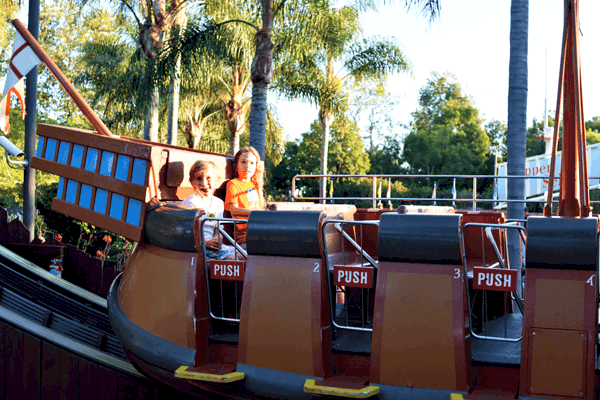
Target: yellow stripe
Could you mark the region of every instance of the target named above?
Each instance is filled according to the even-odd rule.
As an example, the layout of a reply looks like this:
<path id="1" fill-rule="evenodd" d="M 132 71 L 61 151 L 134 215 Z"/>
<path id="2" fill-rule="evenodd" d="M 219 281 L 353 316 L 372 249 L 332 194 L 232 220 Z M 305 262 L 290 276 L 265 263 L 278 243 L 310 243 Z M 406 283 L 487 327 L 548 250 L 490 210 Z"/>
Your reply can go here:
<path id="1" fill-rule="evenodd" d="M 315 379 L 307 379 L 304 386 L 304 392 L 315 394 L 320 394 L 324 395 L 341 397 L 361 399 L 370 397 L 375 395 L 379 393 L 380 389 L 378 386 L 368 386 L 360 390 L 340 388 L 321 386 L 315 386 Z"/>
<path id="2" fill-rule="evenodd" d="M 187 366 L 181 366 L 176 370 L 174 374 L 176 378 L 188 379 L 195 380 L 212 382 L 219 383 L 226 383 L 238 381 L 244 379 L 245 374 L 240 372 L 233 372 L 228 374 L 222 375 L 203 373 L 195 372 L 191 372 L 187 371 L 189 367 Z"/>
<path id="3" fill-rule="evenodd" d="M 458 394 L 452 393 L 450 396 L 450 400 L 464 400 L 464 396 L 463 398 L 462 394 Z"/>

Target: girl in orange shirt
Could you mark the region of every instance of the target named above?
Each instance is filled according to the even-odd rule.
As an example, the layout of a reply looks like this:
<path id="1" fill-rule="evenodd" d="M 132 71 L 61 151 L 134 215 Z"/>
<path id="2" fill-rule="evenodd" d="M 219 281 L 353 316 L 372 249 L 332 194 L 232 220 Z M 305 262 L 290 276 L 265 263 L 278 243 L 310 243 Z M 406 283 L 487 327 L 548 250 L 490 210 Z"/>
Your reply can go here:
<path id="1" fill-rule="evenodd" d="M 226 210 L 231 212 L 233 218 L 244 219 L 248 218 L 252 210 L 260 210 L 264 209 L 263 189 L 264 185 L 263 181 L 264 167 L 260 160 L 260 156 L 254 147 L 244 147 L 237 152 L 234 158 L 233 164 L 233 168 L 235 172 L 235 178 L 227 182 L 226 197 L 224 206 Z M 236 224 L 236 241 L 243 244 L 242 247 L 245 247 L 246 237 L 246 224 Z"/>

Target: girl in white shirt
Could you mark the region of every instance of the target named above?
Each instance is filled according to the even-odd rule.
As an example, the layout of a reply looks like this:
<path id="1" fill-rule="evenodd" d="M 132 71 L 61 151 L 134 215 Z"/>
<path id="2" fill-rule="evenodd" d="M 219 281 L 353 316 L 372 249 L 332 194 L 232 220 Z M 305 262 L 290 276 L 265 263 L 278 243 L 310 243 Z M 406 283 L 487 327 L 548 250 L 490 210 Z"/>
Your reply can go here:
<path id="1" fill-rule="evenodd" d="M 194 163 L 190 169 L 189 176 L 190 183 L 196 192 L 187 198 L 180 204 L 183 206 L 202 209 L 206 212 L 202 217 L 202 219 L 209 217 L 223 218 L 224 202 L 213 195 L 218 181 L 218 175 L 217 166 L 211 161 L 198 160 Z M 204 223 L 203 232 L 203 237 L 207 251 L 206 256 L 208 260 L 213 260 L 234 259 L 234 247 L 222 244 L 222 240 L 217 229 L 217 221 L 209 220 Z"/>

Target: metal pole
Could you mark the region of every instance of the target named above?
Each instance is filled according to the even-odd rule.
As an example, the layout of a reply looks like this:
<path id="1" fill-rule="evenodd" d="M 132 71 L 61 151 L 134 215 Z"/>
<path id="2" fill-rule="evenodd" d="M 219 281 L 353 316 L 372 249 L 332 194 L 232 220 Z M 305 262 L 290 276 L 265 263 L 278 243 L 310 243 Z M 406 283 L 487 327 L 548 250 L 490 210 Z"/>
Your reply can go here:
<path id="1" fill-rule="evenodd" d="M 34 67 L 26 76 L 26 88 L 25 105 L 27 113 L 25 120 L 25 133 L 24 150 L 26 159 L 28 163 L 25 167 L 23 189 L 23 213 L 24 225 L 29 231 L 29 241 L 31 242 L 35 236 L 35 171 L 31 167 L 31 159 L 35 153 L 36 125 L 37 107 L 37 94 L 38 68 Z M 29 0 L 28 30 L 36 40 L 39 38 L 39 15 L 40 5 L 39 0 Z"/>
<path id="2" fill-rule="evenodd" d="M 496 178 L 497 172 L 497 165 L 498 151 L 497 149 L 494 153 L 494 167 L 493 172 L 494 176 L 494 180 L 493 184 L 494 184 L 493 188 L 493 192 L 492 196 L 495 200 L 495 198 L 494 194 L 497 193 L 497 176 Z M 494 201 L 492 209 L 496 209 L 497 205 L 497 202 L 495 202 Z"/>
<path id="3" fill-rule="evenodd" d="M 375 176 L 373 176 L 373 187 L 372 204 L 372 208 L 374 209 L 378 208 L 376 206 L 376 195 L 377 177 Z"/>

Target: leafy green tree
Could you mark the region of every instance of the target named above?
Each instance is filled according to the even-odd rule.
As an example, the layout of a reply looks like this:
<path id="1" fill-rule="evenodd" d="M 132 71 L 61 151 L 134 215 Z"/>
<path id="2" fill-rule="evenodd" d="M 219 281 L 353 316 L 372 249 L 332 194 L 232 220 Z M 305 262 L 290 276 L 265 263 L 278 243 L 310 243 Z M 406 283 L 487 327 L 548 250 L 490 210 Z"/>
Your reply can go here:
<path id="1" fill-rule="evenodd" d="M 14 29 L 12 25 L 9 21 L 13 19 L 19 8 L 16 1 L 2 0 L 0 4 L 0 76 L 5 76 L 8 63 L 6 62 L 12 54 L 12 49 L 14 34 Z"/>
<path id="2" fill-rule="evenodd" d="M 118 40 L 119 36 L 118 23 L 114 14 L 101 9 L 91 8 L 84 14 L 67 0 L 59 0 L 45 3 L 41 8 L 40 43 L 57 65 L 73 82 L 82 96 L 89 100 L 93 98 L 94 87 L 79 78 L 85 72 L 86 62 L 83 56 L 85 44 L 90 40 Z M 44 66 L 40 66 L 38 89 L 38 112 L 45 112 L 52 115 L 59 124 L 75 127 L 91 128 L 84 116 L 58 82 Z M 112 76 L 103 75 L 102 80 L 111 80 Z"/>
<path id="3" fill-rule="evenodd" d="M 361 139 L 357 125 L 350 121 L 343 119 L 334 120 L 331 131 L 331 135 L 334 140 L 334 144 L 328 148 L 328 169 L 334 174 L 366 174 L 370 167 L 370 163 L 368 154 L 364 152 L 364 145 Z M 302 140 L 298 148 L 298 152 L 297 156 L 300 170 L 303 174 L 318 174 L 320 167 L 314 162 L 318 158 L 320 154 L 322 131 L 321 124 L 316 121 L 311 124 L 310 131 L 302 134 Z"/>
<path id="4" fill-rule="evenodd" d="M 405 140 L 402 158 L 408 165 L 408 171 L 413 174 L 478 174 L 486 172 L 486 163 L 489 158 L 487 148 L 490 144 L 488 134 L 482 127 L 483 122 L 471 100 L 463 94 L 459 85 L 451 74 L 443 74 L 433 73 L 427 84 L 420 90 L 419 109 L 412 113 L 413 119 L 411 130 Z"/>
<path id="5" fill-rule="evenodd" d="M 376 146 L 368 152 L 370 160 L 371 167 L 368 173 L 380 175 L 381 174 L 400 174 L 403 172 L 401 164 L 402 146 L 401 139 L 397 136 L 389 135 L 384 137 L 383 145 L 379 146 Z"/>
<path id="6" fill-rule="evenodd" d="M 346 116 L 361 126 L 366 133 L 363 137 L 369 145 L 369 152 L 372 153 L 379 144 L 380 146 L 382 138 L 385 141 L 390 132 L 393 132 L 395 128 L 401 125 L 395 118 L 393 112 L 393 107 L 401 103 L 398 96 L 388 92 L 384 83 L 381 81 L 374 84 L 370 82 L 360 81 L 351 89 L 349 96 L 349 111 Z"/>
<path id="7" fill-rule="evenodd" d="M 320 156 L 322 129 L 319 123 L 316 121 L 311 124 L 310 131 L 303 133 L 300 141 L 287 141 L 282 157 L 282 161 L 275 167 L 269 175 L 270 185 L 274 195 L 282 198 L 289 195 L 291 187 L 291 181 L 294 176 L 300 174 L 318 174 L 319 166 L 315 161 Z M 354 122 L 343 119 L 339 119 L 333 122 L 331 134 L 336 143 L 329 148 L 328 167 L 334 174 L 365 174 L 369 171 L 370 163 L 368 154 L 364 152 L 364 144 L 362 143 L 358 127 Z M 315 197 L 318 193 L 317 181 L 313 182 L 303 179 L 297 183 L 304 187 L 305 193 Z M 339 184 L 340 178 L 334 178 L 335 185 Z"/>
<path id="8" fill-rule="evenodd" d="M 507 130 L 506 125 L 502 122 L 492 119 L 485 125 L 485 129 L 487 133 L 492 146 L 504 146 L 506 149 L 506 132 Z M 506 150 L 502 154 L 501 159 L 506 159 Z"/>
<path id="9" fill-rule="evenodd" d="M 594 116 L 593 118 L 585 123 L 586 127 L 586 139 L 587 145 L 595 144 L 600 142 L 600 116 Z"/>
<path id="10" fill-rule="evenodd" d="M 320 175 L 327 175 L 329 138 L 331 126 L 337 116 L 342 115 L 348 108 L 348 93 L 347 82 L 352 80 L 378 82 L 386 78 L 389 73 L 408 71 L 408 62 L 394 41 L 390 39 L 371 38 L 359 40 L 360 33 L 359 14 L 355 8 L 346 6 L 339 9 L 330 8 L 327 15 L 328 20 L 327 35 L 320 44 L 321 49 L 310 56 L 282 66 L 282 74 L 278 86 L 288 98 L 307 100 L 319 106 L 318 120 L 322 130 L 321 149 L 320 158 L 321 162 Z M 326 192 L 326 179 L 322 177 L 320 191 L 322 198 Z M 342 64 L 340 73 L 335 72 L 334 64 Z"/>

